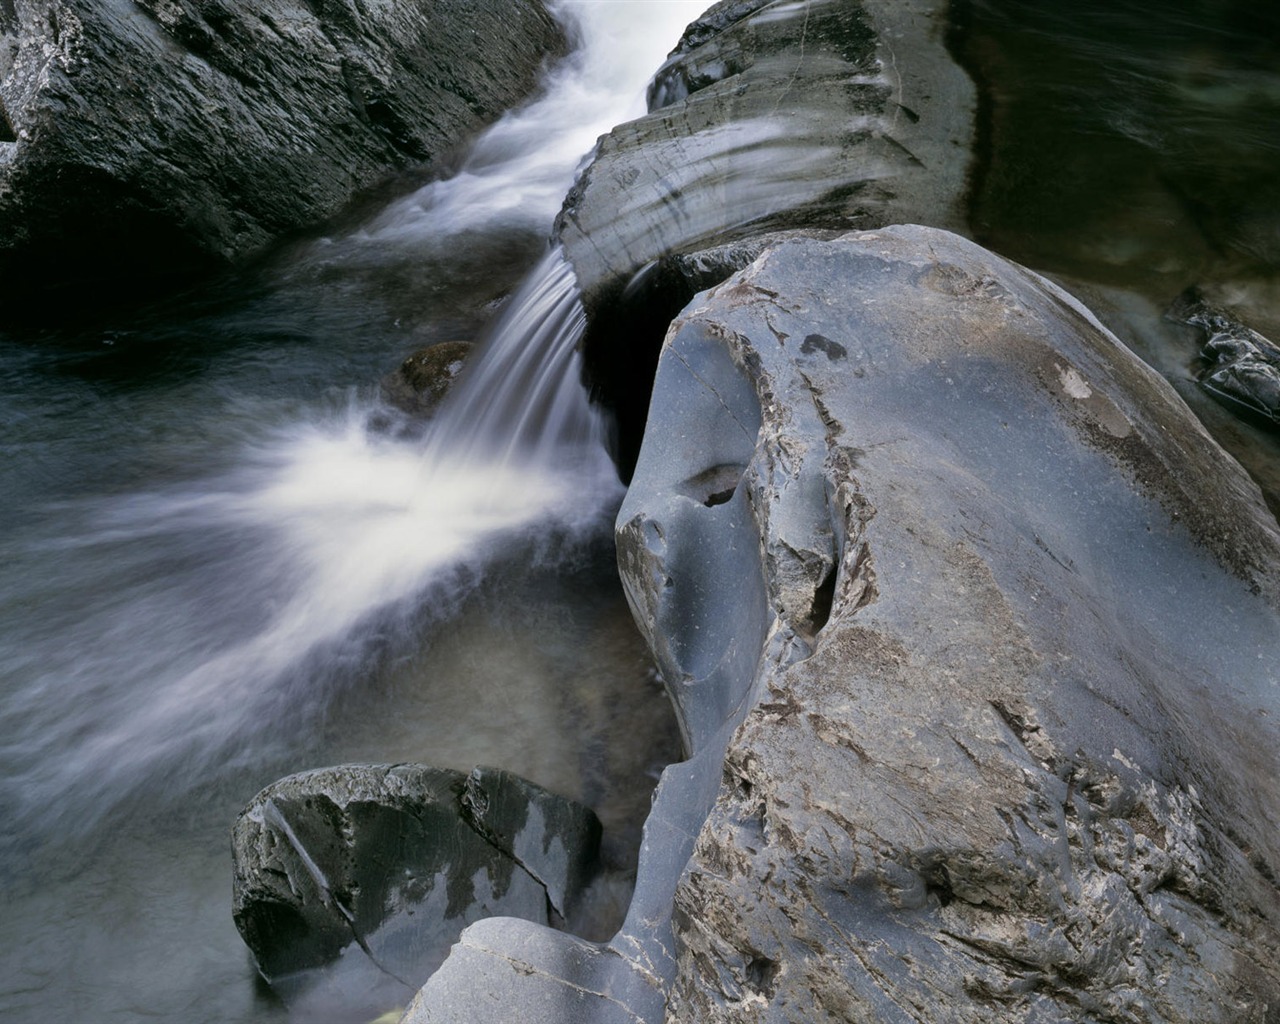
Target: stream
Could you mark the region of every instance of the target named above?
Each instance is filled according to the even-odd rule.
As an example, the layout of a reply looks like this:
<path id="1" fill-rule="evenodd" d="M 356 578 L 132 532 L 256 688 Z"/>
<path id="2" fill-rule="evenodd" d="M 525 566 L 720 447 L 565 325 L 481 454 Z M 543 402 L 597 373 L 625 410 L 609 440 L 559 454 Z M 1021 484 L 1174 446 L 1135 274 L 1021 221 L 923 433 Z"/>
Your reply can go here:
<path id="1" fill-rule="evenodd" d="M 646 81 L 708 0 L 560 0 L 550 5 L 577 42 L 573 54 L 549 70 L 542 93 L 479 136 L 446 178 L 410 183 L 240 272 L 128 314 L 81 310 L 59 325 L 0 330 L 0 622 L 0 881 L 5 913 L 0 1018 L 10 1023 L 285 1022 L 290 1016 L 259 980 L 231 919 L 228 830 L 236 814 L 263 786 L 291 772 L 343 762 L 419 761 L 458 769 L 494 764 L 592 806 L 602 819 L 616 879 L 616 906 L 602 908 L 601 934 L 618 920 L 656 772 L 681 755 L 670 709 L 616 582 L 611 525 L 622 492 L 576 378 L 581 311 L 568 269 L 545 244 L 556 211 L 598 135 L 643 111 Z M 1164 306 L 1189 284 L 1213 288 L 1280 341 L 1280 32 L 1265 7 L 1227 0 L 1132 4 L 957 0 L 956 52 L 989 93 L 971 210 L 977 240 L 1076 288 L 1124 339 L 1171 381 L 1280 505 L 1280 448 L 1274 434 L 1237 422 L 1196 390 L 1190 332 L 1162 320 Z M 416 348 L 452 339 L 484 343 L 445 408 L 425 427 L 385 402 L 378 382 Z"/>
<path id="2" fill-rule="evenodd" d="M 292 771 L 351 761 L 421 761 L 445 767 L 500 766 L 594 807 L 606 828 L 606 853 L 618 873 L 616 905 L 601 908 L 604 935 L 618 924 L 655 774 L 681 755 L 673 718 L 617 584 L 610 527 L 622 490 L 579 382 L 576 347 L 583 316 L 570 270 L 545 248 L 553 217 L 597 136 L 643 111 L 646 80 L 706 1 L 552 4 L 577 46 L 547 77 L 542 93 L 478 137 L 453 174 L 361 212 L 251 269 L 143 311 L 1 338 L 0 395 L 6 454 L 0 469 L 0 594 L 5 626 L 0 649 L 0 877 L 6 912 L 0 1015 L 5 1021 L 267 1021 L 289 1017 L 261 983 L 231 920 L 228 827 L 259 788 Z M 482 342 L 445 406 L 425 427 L 384 402 L 377 382 L 416 348 L 448 338 Z"/>

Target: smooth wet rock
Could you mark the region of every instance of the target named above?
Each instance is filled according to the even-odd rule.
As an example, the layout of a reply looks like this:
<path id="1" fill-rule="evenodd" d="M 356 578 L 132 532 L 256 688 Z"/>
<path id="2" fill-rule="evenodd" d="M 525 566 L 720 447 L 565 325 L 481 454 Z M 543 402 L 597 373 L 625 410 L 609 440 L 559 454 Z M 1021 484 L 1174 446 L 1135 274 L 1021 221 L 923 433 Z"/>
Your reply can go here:
<path id="1" fill-rule="evenodd" d="M 538 0 L 443 0 L 429 4 L 359 0 L 271 0 L 247 5 L 234 0 L 35 0 L 0 5 L 0 290 L 65 285 L 144 292 L 157 279 L 216 267 L 254 252 L 282 234 L 322 220 L 395 170 L 436 160 L 532 91 L 547 57 L 564 51 L 560 32 Z"/>
<path id="2" fill-rule="evenodd" d="M 438 965 L 467 924 L 498 914 L 518 917 L 544 925 L 561 925 L 591 880 L 599 847 L 600 825 L 590 810 L 501 770 L 477 768 L 470 775 L 418 765 L 352 765 L 301 773 L 267 787 L 244 811 L 233 828 L 234 918 L 264 977 L 294 1009 L 327 1014 L 402 1007 Z"/>
<path id="3" fill-rule="evenodd" d="M 471 342 L 449 341 L 422 348 L 407 357 L 394 373 L 388 375 L 382 382 L 383 393 L 392 404 L 413 416 L 428 416 L 437 409 L 456 380 L 472 347 Z"/>
<path id="4" fill-rule="evenodd" d="M 690 252 L 776 230 L 868 226 L 903 220 L 923 220 L 957 228 L 965 221 L 962 203 L 974 97 L 971 83 L 947 56 L 943 42 L 946 6 L 927 0 L 889 3 L 884 0 L 723 0 L 693 24 L 654 80 L 648 116 L 620 126 L 601 140 L 594 159 L 567 198 L 556 229 L 580 281 L 589 313 L 647 263 L 671 252 Z M 912 55 L 911 70 L 896 59 L 899 52 Z"/>
<path id="5" fill-rule="evenodd" d="M 701 251 L 751 244 L 760 235 L 797 229 L 840 230 L 898 222 L 923 222 L 962 231 L 966 221 L 964 190 L 973 134 L 975 90 L 944 47 L 948 5 L 935 0 L 723 0 L 693 24 L 654 80 L 649 115 L 616 128 L 601 140 L 594 158 L 569 194 L 557 222 L 557 234 L 581 286 L 590 324 L 584 345 L 589 380 L 620 421 L 617 459 L 626 475 L 635 459 L 658 346 L 670 320 L 693 294 L 662 261 Z"/>
<path id="6" fill-rule="evenodd" d="M 1170 309 L 1169 317 L 1200 329 L 1204 336 L 1201 357 L 1203 362 L 1197 380 L 1206 391 L 1239 414 L 1264 421 L 1273 426 L 1280 426 L 1280 348 L 1224 310 L 1212 305 L 1194 288 L 1180 296 Z"/>
<path id="7" fill-rule="evenodd" d="M 1279 836 L 1280 536 L 1253 483 L 1215 445 L 1168 386 L 1110 337 L 1082 307 L 1044 280 L 945 232 L 897 226 L 833 241 L 787 241 L 690 305 L 671 329 L 655 387 L 650 432 L 619 520 L 620 564 L 641 625 L 654 639 L 666 680 L 706 736 L 725 707 L 737 726 L 717 767 L 717 793 L 673 897 L 674 976 L 666 1012 L 668 1020 L 1085 1021 L 1269 1021 L 1280 1001 Z M 743 615 L 741 567 L 722 570 L 700 552 L 758 546 L 768 628 L 751 669 L 725 672 L 743 698 L 726 700 L 721 666 L 749 662 L 743 632 L 723 625 Z M 731 499 L 721 504 L 697 488 L 730 464 L 741 471 Z"/>
<path id="8" fill-rule="evenodd" d="M 672 327 L 661 357 L 646 442 L 618 522 L 619 564 L 627 594 L 677 707 L 691 757 L 665 770 L 645 832 L 635 898 L 623 930 L 605 947 L 494 919 L 473 927 L 414 1002 L 408 1022 L 593 1021 L 1206 1022 L 1269 1024 L 1280 1001 L 1280 729 L 1280 533 L 1253 483 L 1211 440 L 1174 392 L 1056 286 L 954 235 L 922 227 L 892 227 L 833 240 L 793 238 L 766 249 L 752 265 L 694 300 Z"/>

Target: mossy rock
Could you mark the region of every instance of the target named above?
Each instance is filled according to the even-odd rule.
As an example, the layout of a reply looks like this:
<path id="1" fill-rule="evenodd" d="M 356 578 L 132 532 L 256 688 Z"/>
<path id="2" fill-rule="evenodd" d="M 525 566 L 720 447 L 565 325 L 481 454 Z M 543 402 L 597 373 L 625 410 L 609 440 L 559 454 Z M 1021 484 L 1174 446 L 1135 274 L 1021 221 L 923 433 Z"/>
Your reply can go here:
<path id="1" fill-rule="evenodd" d="M 446 341 L 419 349 L 405 359 L 397 370 L 385 378 L 382 383 L 384 395 L 390 403 L 414 416 L 429 416 L 439 407 L 461 371 L 473 344 L 461 341 Z"/>

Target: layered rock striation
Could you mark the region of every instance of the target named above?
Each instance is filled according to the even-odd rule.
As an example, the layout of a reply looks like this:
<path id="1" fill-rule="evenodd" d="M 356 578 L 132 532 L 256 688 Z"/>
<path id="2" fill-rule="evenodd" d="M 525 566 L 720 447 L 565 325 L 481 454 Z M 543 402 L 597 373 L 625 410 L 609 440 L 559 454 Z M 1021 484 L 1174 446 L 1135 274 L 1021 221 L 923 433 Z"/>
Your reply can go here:
<path id="1" fill-rule="evenodd" d="M 563 37 L 539 0 L 442 0 L 428 4 L 358 0 L 269 0 L 249 5 L 232 0 L 11 0 L 0 5 L 0 287 L 15 290 L 30 283 L 147 290 L 148 278 L 214 268 L 258 250 L 281 234 L 321 221 L 394 170 L 436 160 L 530 92 L 548 55 L 564 52 Z"/>
<path id="2" fill-rule="evenodd" d="M 602 137 L 592 160 L 567 198 L 555 230 L 581 285 L 590 323 L 585 347 L 592 386 L 619 414 L 619 462 L 629 471 L 643 424 L 648 393 L 635 382 L 652 380 L 656 350 L 668 323 L 695 292 L 713 282 L 679 260 L 717 246 L 733 261 L 762 234 L 799 229 L 839 230 L 913 221 L 962 231 L 965 222 L 964 193 L 973 135 L 974 88 L 946 51 L 947 7 L 936 0 L 723 0 L 692 24 L 651 85 L 649 114 Z"/>

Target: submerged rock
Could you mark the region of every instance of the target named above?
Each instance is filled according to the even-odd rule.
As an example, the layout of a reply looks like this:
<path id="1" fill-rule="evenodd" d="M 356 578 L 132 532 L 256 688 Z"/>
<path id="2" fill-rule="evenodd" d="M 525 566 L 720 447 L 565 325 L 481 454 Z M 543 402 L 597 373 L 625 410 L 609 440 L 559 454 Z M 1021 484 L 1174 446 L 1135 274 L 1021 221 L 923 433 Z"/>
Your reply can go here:
<path id="1" fill-rule="evenodd" d="M 1265 421 L 1273 426 L 1280 426 L 1280 348 L 1227 312 L 1210 304 L 1194 288 L 1177 299 L 1168 313 L 1172 319 L 1199 328 L 1206 335 L 1201 353 L 1203 364 L 1197 378 L 1202 388 L 1238 413 Z"/>
<path id="2" fill-rule="evenodd" d="M 253 252 L 281 234 L 324 219 L 392 171 L 438 158 L 533 89 L 546 56 L 564 50 L 560 33 L 538 0 L 482 0 L 478 3 L 324 2 L 177 0 L 95 3 L 84 0 L 34 0 L 28 3 L 0 3 L 0 282 L 16 290 L 29 282 L 143 290 L 148 278 L 216 267 Z"/>
<path id="3" fill-rule="evenodd" d="M 646 828 L 635 898 L 623 930 L 601 947 L 526 924 L 477 923 L 417 997 L 407 1022 L 649 1021 L 1269 1022 L 1280 1002 L 1280 734 L 1280 533 L 1253 483 L 1214 443 L 1166 383 L 1131 355 L 1075 300 L 1041 278 L 945 231 L 893 226 L 833 240 L 794 238 L 769 247 L 747 268 L 694 300 L 673 325 L 660 360 L 646 442 L 618 521 L 619 563 L 627 594 L 676 704 L 691 757 L 664 772 Z"/>
<path id="4" fill-rule="evenodd" d="M 382 382 L 383 393 L 391 403 L 406 412 L 416 416 L 428 416 L 438 408 L 461 371 L 473 344 L 460 341 L 446 341 L 420 349 L 409 356 L 394 373 L 388 375 Z"/>
<path id="5" fill-rule="evenodd" d="M 351 765 L 312 771 L 282 779 L 259 794 L 240 816 L 233 831 L 234 920 L 268 982 L 291 1006 L 334 1014 L 345 1005 L 359 1011 L 403 1004 L 435 969 L 467 923 L 506 914 L 542 924 L 563 924 L 595 871 L 601 828 L 592 811 L 501 770 L 477 768 L 470 775 L 418 765 Z"/>

